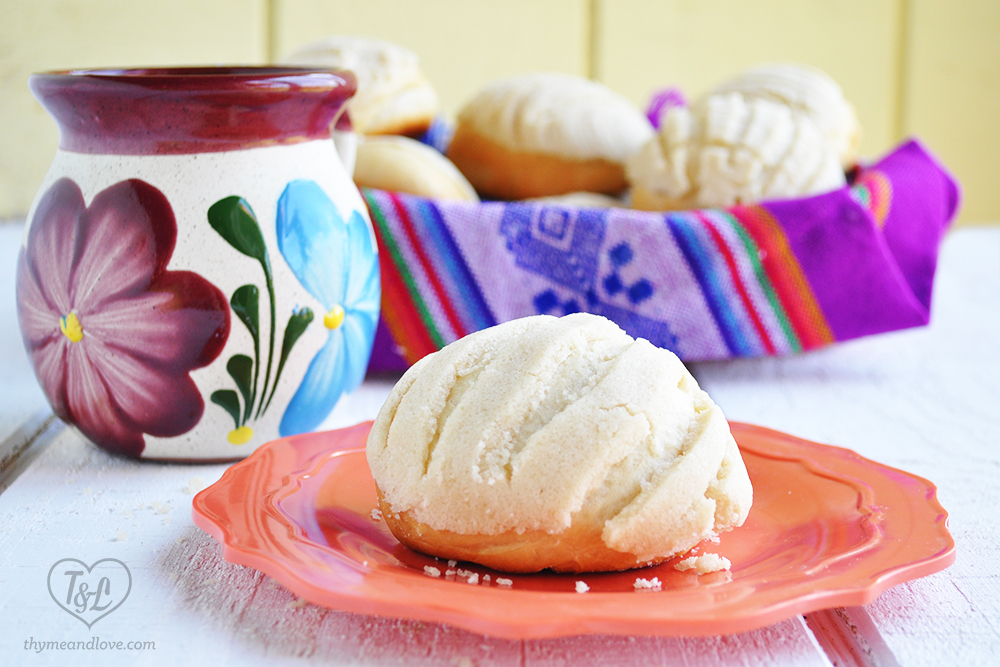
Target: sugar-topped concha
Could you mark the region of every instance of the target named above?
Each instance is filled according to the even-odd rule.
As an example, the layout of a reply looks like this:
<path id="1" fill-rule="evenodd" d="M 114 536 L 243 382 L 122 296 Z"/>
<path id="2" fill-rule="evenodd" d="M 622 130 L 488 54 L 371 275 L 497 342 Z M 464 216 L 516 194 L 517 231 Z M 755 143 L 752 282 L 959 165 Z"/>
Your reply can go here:
<path id="1" fill-rule="evenodd" d="M 558 73 L 539 72 L 520 75 L 493 82 L 473 97 L 459 112 L 454 136 L 448 149 L 448 155 L 482 196 L 501 199 L 522 199 L 559 195 L 580 191 L 617 194 L 625 190 L 624 162 L 653 135 L 653 129 L 647 118 L 625 98 L 604 85 L 583 77 Z"/>
<path id="2" fill-rule="evenodd" d="M 295 51 L 284 60 L 286 64 L 304 66 L 338 68 L 351 71 L 357 79 L 357 92 L 346 104 L 354 129 L 361 134 L 418 136 L 427 130 L 439 109 L 439 100 L 435 90 L 420 68 L 418 56 L 411 51 L 388 41 L 352 35 L 336 35 L 307 45 Z"/>
<path id="3" fill-rule="evenodd" d="M 367 459 L 377 486 L 381 511 L 392 533 L 407 546 L 435 557 L 470 561 L 511 573 L 550 569 L 563 572 L 616 571 L 661 562 L 744 522 L 752 502 L 752 487 L 740 453 L 722 413 L 674 354 L 628 335 L 610 321 L 596 315 L 576 314 L 563 317 L 537 316 L 514 320 L 467 336 L 416 363 L 398 382 L 374 423 L 367 444 Z"/>
<path id="4" fill-rule="evenodd" d="M 758 97 L 785 105 L 795 112 L 809 117 L 837 153 L 844 168 L 850 168 L 856 161 L 862 133 L 861 127 L 853 107 L 845 97 L 841 86 L 825 72 L 817 68 L 791 63 L 771 63 L 750 68 L 714 89 L 713 93 L 737 92 L 746 97 Z"/>
<path id="5" fill-rule="evenodd" d="M 658 134 L 628 161 L 627 172 L 631 187 L 631 203 L 634 208 L 651 210 L 692 209 L 754 203 L 762 200 L 801 197 L 833 190 L 844 186 L 846 181 L 839 156 L 810 116 L 795 111 L 783 103 L 734 91 L 709 94 L 690 107 L 673 107 L 665 114 Z"/>

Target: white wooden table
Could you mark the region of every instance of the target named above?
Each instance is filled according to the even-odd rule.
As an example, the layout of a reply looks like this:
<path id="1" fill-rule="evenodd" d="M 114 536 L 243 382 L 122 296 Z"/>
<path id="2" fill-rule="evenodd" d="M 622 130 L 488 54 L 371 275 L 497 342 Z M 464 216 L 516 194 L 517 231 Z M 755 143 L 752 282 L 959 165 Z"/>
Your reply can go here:
<path id="1" fill-rule="evenodd" d="M 20 457 L 3 475 L 9 484 L 0 496 L 0 665 L 213 664 L 488 665 L 669 664 L 696 665 L 1000 665 L 1000 409 L 1000 227 L 953 231 L 944 243 L 930 327 L 869 338 L 793 358 L 698 364 L 691 369 L 731 419 L 755 423 L 816 441 L 848 447 L 869 458 L 924 476 L 937 484 L 957 545 L 957 562 L 943 572 L 893 588 L 867 606 L 835 610 L 738 635 L 703 638 L 581 637 L 513 642 L 483 637 L 447 626 L 348 614 L 307 604 L 263 574 L 224 562 L 219 545 L 191 523 L 192 493 L 220 478 L 226 466 L 148 464 L 115 458 L 89 446 L 57 422 L 44 419 L 45 402 L 28 367 L 17 330 L 13 296 L 14 266 L 21 225 L 0 224 L 0 443 Z M 63 557 L 90 563 L 106 557 L 123 561 L 132 573 L 132 591 L 122 607 L 89 628 L 53 603 L 46 586 L 49 568 Z M 332 428 L 373 418 L 392 382 L 369 382 L 324 425 Z M 59 650 L 47 642 L 93 640 L 122 648 Z"/>

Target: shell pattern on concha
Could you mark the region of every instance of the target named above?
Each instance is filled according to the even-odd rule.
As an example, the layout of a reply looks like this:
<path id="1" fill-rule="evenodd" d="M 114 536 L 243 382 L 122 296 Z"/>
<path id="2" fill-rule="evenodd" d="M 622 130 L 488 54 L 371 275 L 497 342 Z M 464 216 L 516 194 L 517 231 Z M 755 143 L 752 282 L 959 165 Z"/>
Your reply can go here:
<path id="1" fill-rule="evenodd" d="M 752 491 L 743 461 L 722 413 L 673 354 L 631 337 L 604 318 L 580 314 L 559 318 L 540 316 L 518 319 L 468 336 L 414 365 L 397 384 L 376 421 L 368 442 L 368 464 L 393 512 L 407 511 L 432 528 L 464 534 L 495 535 L 511 531 L 539 530 L 557 534 L 581 522 L 596 526 L 608 548 L 636 554 L 639 561 L 685 551 L 704 539 L 743 523 L 752 501 Z"/>
<path id="2" fill-rule="evenodd" d="M 466 124 L 480 134 L 512 150 L 532 152 L 582 160 L 598 158 L 621 164 L 652 136 L 653 130 L 647 119 L 625 98 L 602 84 L 581 77 L 555 73 L 542 72 L 522 75 L 494 82 L 475 95 L 459 113 L 459 124 Z"/>
<path id="3" fill-rule="evenodd" d="M 809 117 L 793 111 L 786 105 L 759 97 L 749 97 L 737 92 L 710 94 L 690 108 L 678 107 L 667 112 L 657 137 L 645 145 L 627 164 L 627 174 L 633 185 L 655 196 L 678 202 L 676 208 L 713 207 L 808 195 L 837 189 L 846 183 L 839 157 Z"/>
<path id="4" fill-rule="evenodd" d="M 428 123 L 439 110 L 439 101 L 436 91 L 420 68 L 418 56 L 411 51 L 387 41 L 350 35 L 337 35 L 305 46 L 286 57 L 284 61 L 288 65 L 336 68 L 352 72 L 356 77 L 357 91 L 347 104 L 355 131 L 364 134 L 391 134 L 396 132 L 401 123 L 424 117 Z"/>
<path id="5" fill-rule="evenodd" d="M 785 105 L 795 113 L 804 115 L 811 119 L 838 155 L 844 168 L 850 168 L 856 160 L 862 131 L 854 109 L 835 80 L 819 69 L 791 63 L 772 63 L 758 66 L 747 70 L 713 90 L 712 94 L 737 92 L 747 98 L 758 97 Z"/>

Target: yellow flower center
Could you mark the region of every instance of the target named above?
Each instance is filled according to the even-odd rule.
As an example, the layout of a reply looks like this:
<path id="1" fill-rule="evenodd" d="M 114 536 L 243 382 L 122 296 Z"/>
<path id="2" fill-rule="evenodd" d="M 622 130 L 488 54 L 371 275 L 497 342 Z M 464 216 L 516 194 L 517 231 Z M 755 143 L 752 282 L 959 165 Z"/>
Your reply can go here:
<path id="1" fill-rule="evenodd" d="M 83 337 L 83 331 L 78 318 L 75 312 L 70 312 L 69 314 L 60 318 L 60 330 L 73 344 L 81 341 Z"/>
<path id="2" fill-rule="evenodd" d="M 229 442 L 234 445 L 242 445 L 248 442 L 253 437 L 254 433 L 253 429 L 244 425 L 230 432 L 227 437 Z"/>
<path id="3" fill-rule="evenodd" d="M 338 304 L 335 304 L 328 313 L 326 313 L 323 320 L 325 327 L 331 330 L 337 329 L 343 323 L 345 316 L 345 312 L 342 306 Z"/>

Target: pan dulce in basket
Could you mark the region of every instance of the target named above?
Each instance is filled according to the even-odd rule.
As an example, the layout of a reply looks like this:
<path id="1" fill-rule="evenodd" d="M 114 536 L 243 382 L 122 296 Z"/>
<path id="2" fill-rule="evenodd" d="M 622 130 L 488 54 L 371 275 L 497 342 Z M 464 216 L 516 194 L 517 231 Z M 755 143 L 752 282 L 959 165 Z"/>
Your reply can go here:
<path id="1" fill-rule="evenodd" d="M 940 241 L 959 204 L 957 183 L 917 141 L 907 141 L 873 164 L 858 160 L 861 129 L 853 108 L 836 82 L 817 68 L 775 63 L 746 70 L 688 105 L 675 90 L 655 96 L 646 115 L 603 84 L 566 74 L 529 73 L 489 84 L 459 111 L 454 129 L 435 121 L 419 141 L 410 137 L 360 136 L 355 181 L 363 190 L 381 250 L 383 305 L 369 371 L 400 370 L 465 335 L 502 322 L 533 315 L 590 312 L 612 319 L 630 334 L 671 350 L 685 361 L 790 354 L 857 337 L 926 324 L 929 320 L 931 289 Z M 389 65 L 376 78 L 382 86 L 394 77 Z"/>

